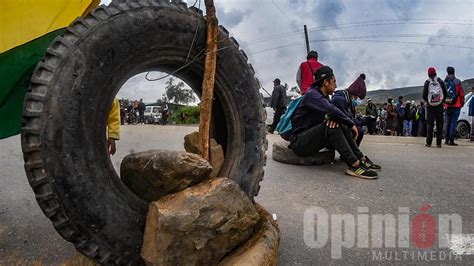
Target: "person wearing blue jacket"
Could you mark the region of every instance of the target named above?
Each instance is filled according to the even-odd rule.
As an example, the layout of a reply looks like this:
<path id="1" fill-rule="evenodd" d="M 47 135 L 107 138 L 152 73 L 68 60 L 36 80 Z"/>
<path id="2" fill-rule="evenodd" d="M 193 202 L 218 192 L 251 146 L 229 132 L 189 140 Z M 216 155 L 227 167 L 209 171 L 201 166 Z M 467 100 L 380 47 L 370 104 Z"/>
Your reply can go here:
<path id="1" fill-rule="evenodd" d="M 331 68 L 327 66 L 323 66 L 314 73 L 315 81 L 308 91 L 303 97 L 292 118 L 292 124 L 293 128 L 290 137 L 290 147 L 297 156 L 307 157 L 315 154 L 324 148 L 335 149 L 340 154 L 341 158 L 348 166 L 346 174 L 357 177 L 367 179 L 374 179 L 378 177 L 377 173 L 373 170 L 381 170 L 380 166 L 376 165 L 366 156 L 360 151 L 354 140 L 358 134 L 358 130 L 351 118 L 346 115 L 337 107 L 333 104 L 328 96 L 334 93 L 336 86 L 336 79 Z"/>
<path id="2" fill-rule="evenodd" d="M 360 104 L 361 100 L 365 98 L 367 90 L 364 80 L 365 80 L 365 74 L 361 74 L 347 89 L 338 91 L 335 92 L 331 100 L 333 104 L 341 110 L 344 114 L 352 119 L 358 130 L 358 135 L 356 139 L 356 143 L 359 147 L 364 135 L 363 125 L 368 123 L 361 118 L 356 118 L 356 112 L 355 108 Z"/>

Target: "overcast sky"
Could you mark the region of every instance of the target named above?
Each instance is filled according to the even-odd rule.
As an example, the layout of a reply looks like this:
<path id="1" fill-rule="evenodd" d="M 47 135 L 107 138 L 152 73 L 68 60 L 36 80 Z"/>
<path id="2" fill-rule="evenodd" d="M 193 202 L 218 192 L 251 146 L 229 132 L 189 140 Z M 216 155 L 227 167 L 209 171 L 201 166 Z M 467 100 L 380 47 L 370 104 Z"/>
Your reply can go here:
<path id="1" fill-rule="evenodd" d="M 273 78 L 278 77 L 290 86 L 296 86 L 295 75 L 300 63 L 306 58 L 306 54 L 302 30 L 305 23 L 308 27 L 311 50 L 318 50 L 321 63 L 333 67 L 336 76 L 338 89 L 346 88 L 360 73 L 366 73 L 368 89 L 372 90 L 421 85 L 427 77 L 427 67 L 434 66 L 438 71 L 439 76 L 444 77 L 446 66 L 455 66 L 456 74 L 461 80 L 474 77 L 474 0 L 307 0 L 215 0 L 218 19 L 240 43 L 266 89 L 271 92 Z M 141 94 L 146 101 L 153 101 L 161 97 L 164 85 L 146 81 L 142 75 L 131 78 L 121 91 L 119 97 L 133 98 Z M 187 0 L 189 5 L 195 4 L 195 0 Z M 201 7 L 205 6 L 202 0 Z"/>

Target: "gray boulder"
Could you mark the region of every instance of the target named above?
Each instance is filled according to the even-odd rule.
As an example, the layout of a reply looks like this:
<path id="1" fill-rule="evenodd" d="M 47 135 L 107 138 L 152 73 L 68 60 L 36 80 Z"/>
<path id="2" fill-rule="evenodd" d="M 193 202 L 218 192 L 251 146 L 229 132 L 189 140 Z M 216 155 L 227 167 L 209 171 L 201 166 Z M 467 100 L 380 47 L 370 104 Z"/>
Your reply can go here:
<path id="1" fill-rule="evenodd" d="M 210 139 L 210 163 L 213 169 L 210 176 L 213 177 L 217 177 L 223 165 L 224 161 L 224 152 L 222 146 L 217 143 L 215 139 Z M 189 134 L 184 137 L 184 146 L 186 151 L 192 153 L 199 154 L 199 132 L 194 132 Z"/>
<path id="2" fill-rule="evenodd" d="M 125 185 L 133 192 L 140 197 L 148 201 L 154 201 L 168 194 L 177 192 L 199 183 L 208 178 L 212 170 L 210 164 L 199 156 L 191 153 L 174 151 L 152 150 L 141 152 L 127 155 L 122 161 L 120 171 L 121 178 Z"/>
<path id="3" fill-rule="evenodd" d="M 226 254 L 251 237 L 254 227 L 260 219 L 259 215 L 253 203 L 239 187 L 235 182 L 227 178 L 218 178 L 208 180 L 177 193 L 168 195 L 150 204 L 146 225 L 141 255 L 147 265 L 216 265 Z"/>

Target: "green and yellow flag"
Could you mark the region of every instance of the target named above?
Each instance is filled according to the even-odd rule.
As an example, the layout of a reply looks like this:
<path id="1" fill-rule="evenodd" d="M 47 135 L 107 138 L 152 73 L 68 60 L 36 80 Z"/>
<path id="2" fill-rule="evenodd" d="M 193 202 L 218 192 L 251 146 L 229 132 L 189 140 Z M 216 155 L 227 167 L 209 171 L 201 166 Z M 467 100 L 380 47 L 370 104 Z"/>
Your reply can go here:
<path id="1" fill-rule="evenodd" d="M 21 125 L 21 117 L 24 97 L 28 88 L 32 73 L 48 47 L 55 37 L 61 34 L 68 25 L 78 17 L 86 14 L 98 5 L 101 0 L 0 0 L 0 139 L 8 137 L 19 133 Z"/>

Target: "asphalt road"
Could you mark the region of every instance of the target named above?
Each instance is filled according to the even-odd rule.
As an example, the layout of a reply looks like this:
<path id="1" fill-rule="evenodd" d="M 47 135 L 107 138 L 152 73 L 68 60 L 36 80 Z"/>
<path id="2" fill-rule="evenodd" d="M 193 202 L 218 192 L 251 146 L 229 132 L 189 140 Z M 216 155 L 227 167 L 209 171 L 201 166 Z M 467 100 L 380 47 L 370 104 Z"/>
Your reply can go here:
<path id="1" fill-rule="evenodd" d="M 277 216 L 281 232 L 280 265 L 362 265 L 386 263 L 403 265 L 410 264 L 445 264 L 474 265 L 474 255 L 455 256 L 451 248 L 439 248 L 436 242 L 433 247 L 424 249 L 416 248 L 410 237 L 408 247 L 374 247 L 372 242 L 370 249 L 364 246 L 357 236 L 351 246 L 351 227 L 346 226 L 351 220 L 362 221 L 361 217 L 369 217 L 368 237 L 373 241 L 387 238 L 373 232 L 373 219 L 378 214 L 393 216 L 399 225 L 400 217 L 399 208 L 408 208 L 410 225 L 420 213 L 420 207 L 426 204 L 433 206 L 427 213 L 437 220 L 444 214 L 457 214 L 462 220 L 462 234 L 474 234 L 474 144 L 459 139 L 459 147 L 428 148 L 424 147 L 422 138 L 368 136 L 362 143 L 361 149 L 373 160 L 382 165 L 383 169 L 379 174 L 380 179 L 368 181 L 344 175 L 345 166 L 342 162 L 321 166 L 297 166 L 281 164 L 270 159 L 272 143 L 281 139 L 275 135 L 269 135 L 268 162 L 260 193 L 256 200 Z M 19 136 L 0 140 L 0 265 L 43 263 L 48 265 L 67 262 L 78 257 L 73 246 L 62 239 L 39 208 L 25 176 Z M 136 125 L 123 127 L 118 153 L 112 159 L 117 170 L 123 156 L 132 151 L 141 151 L 155 148 L 175 150 L 182 150 L 183 136 L 197 129 L 190 127 Z M 322 209 L 328 214 L 328 241 L 319 248 L 312 246 L 316 240 L 320 241 L 325 238 L 313 235 L 311 230 L 324 228 L 324 218 L 310 213 L 315 207 Z M 345 220 L 343 224 L 348 235 L 342 239 L 348 248 L 338 248 L 338 237 L 344 232 L 338 229 L 337 223 L 343 216 Z M 342 251 L 340 259 L 333 259 L 338 250 Z M 474 251 L 474 242 L 470 247 L 465 245 L 464 249 Z M 403 230 L 396 229 L 397 236 Z M 304 222 L 305 212 L 309 218 Z M 364 227 L 356 225 L 355 230 Z"/>

